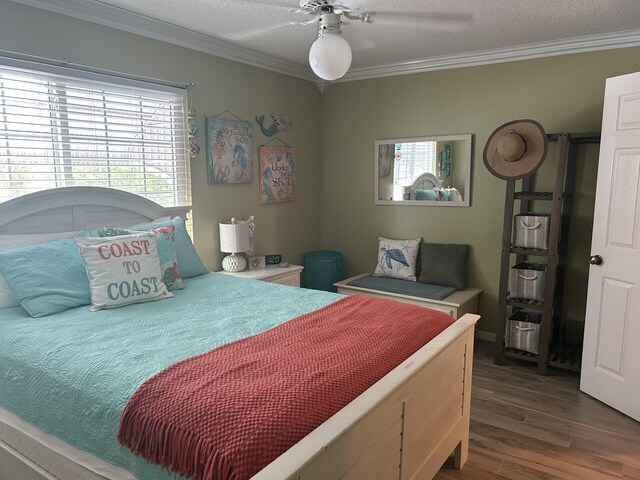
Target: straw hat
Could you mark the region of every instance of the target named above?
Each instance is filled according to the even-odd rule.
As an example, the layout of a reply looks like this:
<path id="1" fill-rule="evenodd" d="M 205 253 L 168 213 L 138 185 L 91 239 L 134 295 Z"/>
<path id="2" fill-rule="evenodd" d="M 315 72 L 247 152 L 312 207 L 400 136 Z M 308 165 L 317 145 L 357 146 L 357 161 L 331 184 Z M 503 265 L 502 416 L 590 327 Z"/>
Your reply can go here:
<path id="1" fill-rule="evenodd" d="M 493 175 L 506 180 L 517 180 L 530 175 L 538 169 L 546 157 L 548 148 L 546 133 L 540 123 L 529 119 L 510 121 L 499 127 L 491 134 L 486 143 L 483 154 L 484 164 Z"/>

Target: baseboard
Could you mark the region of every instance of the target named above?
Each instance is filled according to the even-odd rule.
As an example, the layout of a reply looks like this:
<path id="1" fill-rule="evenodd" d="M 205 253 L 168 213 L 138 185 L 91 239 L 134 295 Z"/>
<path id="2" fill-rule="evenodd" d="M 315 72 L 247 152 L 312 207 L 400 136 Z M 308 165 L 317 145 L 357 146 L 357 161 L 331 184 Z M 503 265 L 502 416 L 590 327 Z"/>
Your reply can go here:
<path id="1" fill-rule="evenodd" d="M 495 342 L 496 334 L 492 332 L 489 332 L 479 330 L 475 332 L 475 338 L 479 339 L 479 340 L 491 342 Z"/>

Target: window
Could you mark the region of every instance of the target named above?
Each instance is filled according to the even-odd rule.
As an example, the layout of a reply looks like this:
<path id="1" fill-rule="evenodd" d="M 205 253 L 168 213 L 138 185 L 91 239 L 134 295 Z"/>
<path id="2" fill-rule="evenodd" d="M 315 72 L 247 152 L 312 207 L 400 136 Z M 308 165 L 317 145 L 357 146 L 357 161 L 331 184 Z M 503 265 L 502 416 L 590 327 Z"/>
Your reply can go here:
<path id="1" fill-rule="evenodd" d="M 46 72 L 12 66 L 0 66 L 0 202 L 39 190 L 69 186 L 96 186 L 120 189 L 146 197 L 164 206 L 190 205 L 189 163 L 185 148 L 186 135 L 185 120 L 185 90 L 80 71 L 69 77 L 69 69 L 46 67 Z"/>
<path id="2" fill-rule="evenodd" d="M 394 181 L 393 200 L 403 200 L 403 188 L 412 185 L 415 180 L 421 175 L 426 172 L 430 172 L 435 173 L 436 141 L 425 141 L 427 142 L 396 143 L 395 148 L 394 177 Z"/>

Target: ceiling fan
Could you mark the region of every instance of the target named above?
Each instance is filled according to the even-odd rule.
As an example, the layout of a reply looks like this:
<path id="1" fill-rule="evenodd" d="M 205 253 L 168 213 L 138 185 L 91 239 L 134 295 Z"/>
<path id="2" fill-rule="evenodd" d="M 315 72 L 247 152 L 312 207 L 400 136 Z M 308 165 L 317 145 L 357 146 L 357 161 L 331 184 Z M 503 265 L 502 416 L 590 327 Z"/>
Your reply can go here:
<path id="1" fill-rule="evenodd" d="M 343 38 L 341 29 L 343 24 L 347 24 L 351 21 L 384 25 L 399 25 L 404 28 L 425 28 L 437 30 L 456 31 L 464 29 L 468 23 L 468 18 L 428 14 L 421 12 L 368 12 L 345 4 L 338 0 L 300 0 L 298 8 L 290 8 L 281 2 L 275 3 L 269 2 L 269 7 L 286 8 L 293 13 L 310 15 L 315 18 L 305 21 L 293 21 L 260 27 L 235 33 L 226 38 L 239 41 L 266 34 L 287 26 L 317 24 L 317 38 L 311 47 L 309 53 L 309 64 L 316 75 L 324 80 L 330 81 L 338 79 L 345 75 L 351 65 L 352 53 L 349 43 Z M 264 3 L 259 0 L 244 0 L 250 3 Z"/>

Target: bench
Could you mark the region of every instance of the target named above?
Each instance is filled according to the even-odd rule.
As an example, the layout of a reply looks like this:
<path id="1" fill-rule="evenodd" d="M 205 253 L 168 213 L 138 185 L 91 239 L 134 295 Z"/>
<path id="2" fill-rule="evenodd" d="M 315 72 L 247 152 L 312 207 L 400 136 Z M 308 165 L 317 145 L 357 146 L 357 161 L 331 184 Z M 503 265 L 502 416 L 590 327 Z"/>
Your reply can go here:
<path id="1" fill-rule="evenodd" d="M 353 285 L 349 285 L 350 282 L 357 280 L 370 275 L 369 273 L 364 273 L 341 281 L 334 284 L 337 288 L 338 293 L 350 295 L 356 294 L 374 297 L 391 299 L 435 309 L 446 313 L 457 319 L 466 313 L 477 313 L 478 301 L 478 297 L 482 290 L 477 288 L 468 288 L 457 291 L 441 299 L 426 298 L 419 296 L 376 289 Z"/>

